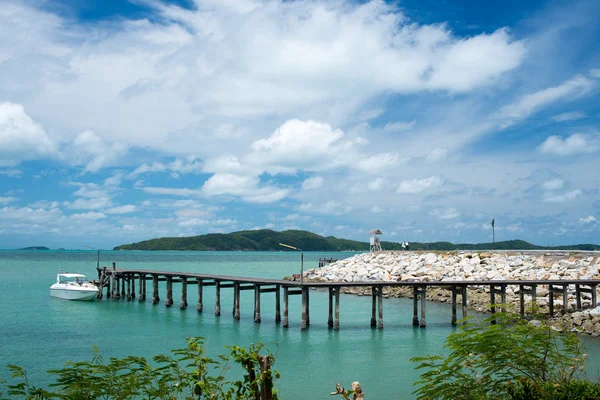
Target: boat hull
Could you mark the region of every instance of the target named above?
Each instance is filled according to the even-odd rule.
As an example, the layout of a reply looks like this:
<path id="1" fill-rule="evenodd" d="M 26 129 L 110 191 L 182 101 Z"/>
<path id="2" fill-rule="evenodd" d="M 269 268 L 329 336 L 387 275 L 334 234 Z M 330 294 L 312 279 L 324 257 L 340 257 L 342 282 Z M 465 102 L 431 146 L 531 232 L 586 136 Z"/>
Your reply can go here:
<path id="1" fill-rule="evenodd" d="M 56 289 L 50 288 L 50 296 L 58 298 L 68 300 L 73 300 L 86 301 L 94 299 L 97 295 L 99 289 L 81 289 L 77 290 L 67 289 Z"/>

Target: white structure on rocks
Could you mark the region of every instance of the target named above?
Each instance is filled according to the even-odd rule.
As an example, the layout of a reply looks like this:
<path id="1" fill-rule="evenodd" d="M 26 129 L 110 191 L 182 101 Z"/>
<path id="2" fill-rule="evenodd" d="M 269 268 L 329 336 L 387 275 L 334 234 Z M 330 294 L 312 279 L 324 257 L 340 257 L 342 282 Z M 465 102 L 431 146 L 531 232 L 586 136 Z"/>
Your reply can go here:
<path id="1" fill-rule="evenodd" d="M 377 251 L 382 251 L 380 240 L 378 236 L 382 234 L 382 232 L 378 229 L 374 229 L 369 232 L 370 238 L 370 252 Z"/>

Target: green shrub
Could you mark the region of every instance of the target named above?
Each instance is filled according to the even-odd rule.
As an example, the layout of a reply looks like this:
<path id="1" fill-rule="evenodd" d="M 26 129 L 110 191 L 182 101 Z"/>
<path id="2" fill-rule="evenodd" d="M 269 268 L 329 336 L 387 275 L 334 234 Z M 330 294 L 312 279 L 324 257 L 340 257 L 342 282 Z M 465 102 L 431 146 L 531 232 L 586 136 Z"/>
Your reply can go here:
<path id="1" fill-rule="evenodd" d="M 415 384 L 419 387 L 413 392 L 421 399 L 493 399 L 511 398 L 511 393 L 524 393 L 529 390 L 554 388 L 558 391 L 565 387 L 581 390 L 598 390 L 593 384 L 582 381 L 586 355 L 578 337 L 572 333 L 560 333 L 550 326 L 543 324 L 535 326 L 513 313 L 499 313 L 480 322 L 467 321 L 458 331 L 448 335 L 445 345 L 451 352 L 447 357 L 435 356 L 415 357 L 411 361 L 418 363 L 417 369 L 425 370 Z M 496 320 L 497 324 L 491 324 L 492 320 Z"/>

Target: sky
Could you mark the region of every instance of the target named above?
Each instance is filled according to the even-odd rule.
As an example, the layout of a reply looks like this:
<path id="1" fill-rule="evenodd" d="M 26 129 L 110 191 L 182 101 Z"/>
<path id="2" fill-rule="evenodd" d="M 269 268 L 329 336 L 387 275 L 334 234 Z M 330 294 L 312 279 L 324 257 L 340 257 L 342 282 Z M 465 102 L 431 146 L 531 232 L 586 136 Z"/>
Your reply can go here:
<path id="1" fill-rule="evenodd" d="M 382 229 L 382 241 L 413 241 L 491 242 L 494 218 L 496 240 L 522 239 L 541 245 L 600 243 L 600 4 L 597 0 L 539 1 L 408 0 L 404 1 L 300 0 L 94 0 L 0 0 L 0 249 L 39 245 L 54 248 L 103 248 L 155 238 L 256 229 L 304 229 L 323 235 L 367 241 L 370 228 Z"/>

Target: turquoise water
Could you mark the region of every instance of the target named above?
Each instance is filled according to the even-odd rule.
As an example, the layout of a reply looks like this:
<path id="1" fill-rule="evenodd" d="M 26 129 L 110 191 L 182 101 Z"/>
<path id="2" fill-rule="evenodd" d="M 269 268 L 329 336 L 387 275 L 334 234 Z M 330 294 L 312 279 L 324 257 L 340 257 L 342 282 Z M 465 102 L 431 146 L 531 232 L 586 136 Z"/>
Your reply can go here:
<path id="1" fill-rule="evenodd" d="M 371 329 L 369 325 L 371 309 L 370 298 L 341 294 L 340 309 L 341 331 L 330 331 L 327 326 L 327 293 L 311 291 L 311 327 L 305 332 L 300 331 L 300 296 L 290 296 L 290 326 L 287 330 L 274 322 L 274 293 L 264 293 L 261 298 L 262 324 L 253 323 L 253 291 L 243 291 L 241 295 L 241 320 L 235 321 L 232 316 L 232 298 L 230 289 L 222 289 L 222 316 L 214 317 L 214 288 L 204 288 L 204 314 L 196 311 L 196 285 L 188 288 L 188 310 L 179 311 L 180 285 L 173 284 L 175 305 L 168 309 L 164 306 L 165 289 L 161 281 L 161 303 L 155 307 L 150 303 L 151 294 L 145 303 L 107 300 L 87 302 L 71 302 L 49 297 L 49 288 L 60 270 L 82 273 L 95 279 L 96 253 L 92 251 L 35 252 L 19 251 L 0 251 L 0 303 L 2 310 L 0 321 L 0 365 L 14 363 L 26 368 L 33 383 L 47 383 L 46 369 L 59 368 L 67 361 L 90 359 L 92 346 L 97 345 L 104 356 L 136 355 L 148 357 L 184 346 L 186 336 L 202 336 L 208 338 L 209 354 L 225 353 L 223 346 L 235 344 L 244 346 L 261 341 L 277 354 L 275 367 L 282 375 L 277 384 L 283 399 L 305 398 L 329 399 L 336 382 L 341 381 L 347 388 L 354 379 L 360 381 L 369 399 L 396 398 L 412 398 L 412 384 L 419 376 L 408 359 L 415 356 L 443 353 L 442 344 L 452 329 L 450 322 L 451 310 L 448 304 L 427 303 L 427 329 L 412 328 L 412 301 L 405 299 L 384 299 L 384 330 Z M 291 252 L 167 252 L 107 251 L 101 253 L 101 265 L 108 265 L 115 261 L 118 267 L 197 272 L 245 276 L 278 278 L 300 272 L 299 254 Z M 590 376 L 600 376 L 600 340 L 586 339 L 592 362 L 588 369 Z M 348 258 L 353 253 L 305 253 L 305 269 L 317 267 L 318 257 Z M 1 370 L 0 376 L 6 378 L 6 370 Z"/>

